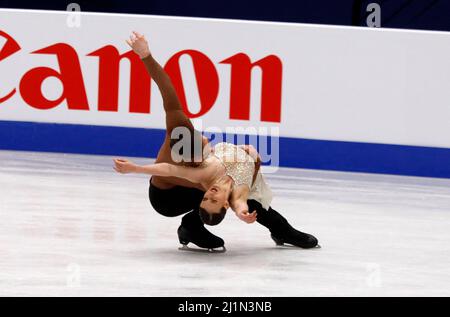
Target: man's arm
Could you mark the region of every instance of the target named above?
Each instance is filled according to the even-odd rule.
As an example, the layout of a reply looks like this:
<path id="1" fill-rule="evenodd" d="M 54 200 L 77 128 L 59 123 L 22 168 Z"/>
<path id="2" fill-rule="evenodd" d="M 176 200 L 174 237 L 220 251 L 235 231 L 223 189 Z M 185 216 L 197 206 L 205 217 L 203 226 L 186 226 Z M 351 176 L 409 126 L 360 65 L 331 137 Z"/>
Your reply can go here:
<path id="1" fill-rule="evenodd" d="M 127 42 L 128 44 L 141 59 L 151 77 L 156 83 L 159 89 L 163 99 L 164 108 L 166 112 L 173 111 L 182 110 L 179 100 L 170 78 L 158 62 L 152 57 L 147 41 L 143 35 L 137 32 L 133 32 L 133 34 Z"/>

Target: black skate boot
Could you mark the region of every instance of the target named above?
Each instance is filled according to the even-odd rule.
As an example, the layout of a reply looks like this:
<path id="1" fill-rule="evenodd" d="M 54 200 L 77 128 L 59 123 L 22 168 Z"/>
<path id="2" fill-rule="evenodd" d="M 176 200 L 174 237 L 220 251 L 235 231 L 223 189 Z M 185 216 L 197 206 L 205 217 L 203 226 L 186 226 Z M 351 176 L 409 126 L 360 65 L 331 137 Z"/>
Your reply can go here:
<path id="1" fill-rule="evenodd" d="M 224 244 L 224 240 L 214 235 L 207 230 L 204 225 L 199 216 L 198 211 L 195 210 L 183 216 L 182 223 L 178 229 L 178 233 L 179 241 L 182 245 L 179 250 L 210 252 L 213 253 L 222 253 L 226 251 Z M 194 249 L 187 246 L 190 242 L 202 249 Z"/>
<path id="2" fill-rule="evenodd" d="M 307 249 L 311 248 L 320 247 L 316 238 L 310 234 L 304 233 L 293 228 L 283 216 L 275 210 L 269 207 L 268 211 L 262 208 L 261 204 L 253 200 L 248 200 L 248 205 L 251 210 L 257 210 L 258 214 L 257 221 L 269 229 L 271 233 L 271 238 L 275 241 L 276 245 L 280 245 L 289 244 L 298 247 Z"/>
<path id="3" fill-rule="evenodd" d="M 277 245 L 281 246 L 285 244 L 285 243 L 293 245 L 298 247 L 307 249 L 312 248 L 320 247 L 318 244 L 318 240 L 313 236 L 309 234 L 299 231 L 291 227 L 291 228 L 282 234 L 271 234 L 271 237 Z"/>
<path id="4" fill-rule="evenodd" d="M 271 213 L 271 217 L 276 219 L 275 223 L 277 224 L 270 229 L 271 233 L 271 238 L 275 241 L 276 245 L 280 245 L 289 244 L 298 247 L 306 249 L 314 248 L 319 247 L 317 238 L 312 235 L 299 231 L 294 228 L 288 223 L 286 219 L 277 212 L 272 209 L 269 209 L 269 213 Z"/>

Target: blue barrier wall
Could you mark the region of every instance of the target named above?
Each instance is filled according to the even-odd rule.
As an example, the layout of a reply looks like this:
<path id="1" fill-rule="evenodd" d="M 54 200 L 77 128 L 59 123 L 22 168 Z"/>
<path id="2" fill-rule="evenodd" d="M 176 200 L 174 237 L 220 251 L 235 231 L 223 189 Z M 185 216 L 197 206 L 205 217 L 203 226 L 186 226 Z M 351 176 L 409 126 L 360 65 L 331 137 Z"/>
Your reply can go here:
<path id="1" fill-rule="evenodd" d="M 450 149 L 412 146 L 315 140 L 281 137 L 279 141 L 280 157 L 280 166 L 287 167 L 377 173 L 446 178 L 450 178 Z M 81 125 L 0 121 L 0 149 L 89 154 L 94 154 L 145 157 L 155 157 L 164 139 L 165 131 L 160 129 L 150 129 Z"/>

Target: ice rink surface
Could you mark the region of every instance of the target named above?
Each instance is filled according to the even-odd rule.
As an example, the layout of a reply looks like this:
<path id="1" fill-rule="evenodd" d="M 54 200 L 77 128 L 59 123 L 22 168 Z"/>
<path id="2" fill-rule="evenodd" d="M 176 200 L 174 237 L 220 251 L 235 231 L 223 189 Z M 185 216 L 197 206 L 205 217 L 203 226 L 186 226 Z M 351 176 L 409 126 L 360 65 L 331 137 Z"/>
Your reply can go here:
<path id="1" fill-rule="evenodd" d="M 222 224 L 209 230 L 225 239 L 228 251 L 223 254 L 208 254 L 179 251 L 176 231 L 182 218 L 166 218 L 154 212 L 148 200 L 148 178 L 141 175 L 120 175 L 112 171 L 112 157 L 0 151 L 0 295 L 77 296 L 450 296 L 450 180 L 289 169 L 284 169 L 266 176 L 275 196 L 272 206 L 281 213 L 298 229 L 311 233 L 319 238 L 322 249 L 307 250 L 276 247 L 270 238 L 268 230 L 257 223 L 249 225 L 239 221 L 231 211 Z M 151 160 L 135 159 L 141 163 Z"/>

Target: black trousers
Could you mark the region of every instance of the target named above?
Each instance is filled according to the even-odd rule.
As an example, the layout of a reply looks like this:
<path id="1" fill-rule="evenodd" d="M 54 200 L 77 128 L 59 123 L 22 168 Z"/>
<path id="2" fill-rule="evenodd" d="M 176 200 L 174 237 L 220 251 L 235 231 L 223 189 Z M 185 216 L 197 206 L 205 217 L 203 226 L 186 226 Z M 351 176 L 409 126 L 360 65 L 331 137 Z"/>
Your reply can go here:
<path id="1" fill-rule="evenodd" d="M 205 193 L 199 189 L 176 186 L 170 189 L 160 189 L 152 184 L 150 184 L 149 191 L 149 198 L 152 205 L 155 210 L 162 215 L 168 217 L 175 217 L 183 214 L 190 213 L 183 218 L 183 222 L 188 222 L 197 225 L 202 224 L 199 214 L 199 207 Z M 255 200 L 248 200 L 247 202 L 250 212 L 256 211 L 258 213 L 257 222 L 269 229 L 272 234 L 277 235 L 281 235 L 288 229 L 292 228 L 284 217 L 275 210 L 270 207 L 267 211 L 260 203 Z"/>
<path id="2" fill-rule="evenodd" d="M 161 189 L 150 183 L 149 190 L 149 195 L 150 203 L 157 212 L 166 217 L 175 217 L 184 214 L 193 210 L 197 212 L 204 195 L 204 192 L 198 189 L 178 186 L 168 189 Z"/>
<path id="3" fill-rule="evenodd" d="M 182 219 L 182 223 L 184 226 L 195 230 L 204 226 L 199 213 L 199 207 L 204 195 L 204 192 L 195 188 L 190 188 L 178 186 L 168 189 L 161 189 L 150 183 L 149 190 L 149 196 L 150 202 L 154 209 L 160 214 L 167 217 L 175 217 L 181 215 L 186 214 Z"/>
<path id="4" fill-rule="evenodd" d="M 257 211 L 257 222 L 269 229 L 271 233 L 277 236 L 282 236 L 289 230 L 293 229 L 286 219 L 279 213 L 275 210 L 270 207 L 269 206 L 268 210 L 264 209 L 262 205 L 258 201 L 254 200 L 247 200 L 247 204 L 249 208 L 249 212 Z"/>

